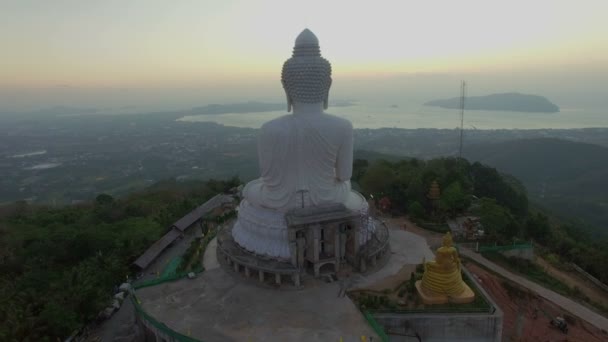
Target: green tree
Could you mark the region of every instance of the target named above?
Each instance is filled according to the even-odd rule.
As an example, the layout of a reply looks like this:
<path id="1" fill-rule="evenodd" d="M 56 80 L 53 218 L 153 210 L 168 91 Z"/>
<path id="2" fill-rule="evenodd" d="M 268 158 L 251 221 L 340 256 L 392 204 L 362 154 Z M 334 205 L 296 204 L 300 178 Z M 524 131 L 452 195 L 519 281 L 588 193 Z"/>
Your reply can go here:
<path id="1" fill-rule="evenodd" d="M 497 203 L 508 208 L 514 214 L 519 217 L 526 217 L 528 208 L 528 202 L 526 194 L 524 192 L 516 190 L 515 186 L 508 183 L 505 178 L 498 173 L 496 169 L 488 167 L 477 162 L 472 165 L 470 170 L 471 176 L 474 182 L 474 193 L 478 198 L 486 197 L 495 199 Z M 517 182 L 510 178 L 509 182 Z M 517 188 L 523 189 L 522 186 Z"/>
<path id="2" fill-rule="evenodd" d="M 353 163 L 353 173 L 352 180 L 356 182 L 359 182 L 360 180 L 366 172 L 369 165 L 368 161 L 364 159 L 355 159 Z"/>
<path id="3" fill-rule="evenodd" d="M 470 204 L 470 196 L 465 193 L 462 188 L 459 182 L 457 181 L 450 184 L 441 194 L 440 203 L 440 207 L 445 211 L 451 214 L 462 212 L 468 208 Z"/>
<path id="4" fill-rule="evenodd" d="M 0 341 L 47 341 L 62 340 L 74 330 L 96 317 L 99 311 L 110 303 L 113 286 L 124 280 L 129 271 L 129 265 L 166 231 L 167 226 L 215 194 L 217 189 L 231 188 L 238 180 L 201 182 L 162 182 L 142 192 L 115 199 L 103 193 L 89 204 L 52 208 L 22 204 L 22 213 L 0 216 L 0 323 Z"/>
<path id="5" fill-rule="evenodd" d="M 114 203 L 114 198 L 110 195 L 103 193 L 97 196 L 95 200 L 96 204 L 101 205 L 108 205 Z"/>
<path id="6" fill-rule="evenodd" d="M 369 167 L 366 173 L 361 179 L 360 185 L 366 194 L 375 194 L 373 195 L 387 194 L 394 183 L 396 177 L 389 162 L 384 161 L 378 161 Z"/>
<path id="7" fill-rule="evenodd" d="M 415 177 L 408 185 L 406 191 L 406 195 L 409 202 L 417 202 L 420 204 L 425 203 L 427 200 L 426 195 L 429 187 L 425 187 L 420 177 Z"/>
<path id="8" fill-rule="evenodd" d="M 417 201 L 414 201 L 409 205 L 408 210 L 409 215 L 413 218 L 424 218 L 425 214 L 425 211 L 421 204 Z"/>
<path id="9" fill-rule="evenodd" d="M 503 242 L 509 241 L 518 234 L 518 226 L 513 216 L 510 212 L 509 209 L 496 203 L 496 200 L 488 198 L 481 198 L 479 206 L 476 211 L 480 218 L 480 221 L 485 230 L 490 236 L 494 236 Z"/>
<path id="10" fill-rule="evenodd" d="M 538 214 L 529 216 L 524 227 L 525 232 L 526 236 L 531 237 L 536 241 L 542 244 L 546 244 L 550 235 L 551 229 L 547 217 L 540 213 L 536 213 Z"/>

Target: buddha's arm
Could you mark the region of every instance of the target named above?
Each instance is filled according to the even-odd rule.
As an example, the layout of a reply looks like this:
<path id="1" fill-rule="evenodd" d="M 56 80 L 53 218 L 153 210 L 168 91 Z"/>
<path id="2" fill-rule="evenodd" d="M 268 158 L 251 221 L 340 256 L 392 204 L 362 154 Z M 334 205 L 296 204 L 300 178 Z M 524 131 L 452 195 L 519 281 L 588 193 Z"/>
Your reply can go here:
<path id="1" fill-rule="evenodd" d="M 276 153 L 275 148 L 277 145 L 277 133 L 273 129 L 266 126 L 263 126 L 260 130 L 258 137 L 258 158 L 260 173 L 260 177 L 271 177 L 272 169 L 272 165 L 274 154 Z"/>
<path id="2" fill-rule="evenodd" d="M 337 180 L 342 182 L 350 180 L 352 175 L 353 157 L 353 129 L 351 124 L 349 122 L 348 129 L 342 143 L 338 151 L 338 154 L 336 162 L 336 176 Z"/>

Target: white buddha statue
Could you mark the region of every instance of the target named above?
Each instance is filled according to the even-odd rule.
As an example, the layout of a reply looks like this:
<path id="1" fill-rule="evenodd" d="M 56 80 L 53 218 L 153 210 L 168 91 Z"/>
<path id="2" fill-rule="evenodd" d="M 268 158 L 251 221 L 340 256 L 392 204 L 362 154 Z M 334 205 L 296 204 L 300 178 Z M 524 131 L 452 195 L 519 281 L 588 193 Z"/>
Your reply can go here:
<path id="1" fill-rule="evenodd" d="M 297 37 L 292 57 L 284 63 L 281 80 L 287 96 L 288 112 L 293 108 L 293 114 L 285 115 L 265 123 L 260 130 L 258 142 L 258 154 L 261 177 L 248 183 L 243 190 L 243 200 L 240 205 L 238 219 L 233 229 L 233 237 L 238 244 L 253 252 L 278 258 L 290 258 L 285 213 L 293 208 L 323 205 L 333 203 L 342 203 L 349 209 L 358 211 L 367 216 L 367 203 L 362 195 L 351 190 L 350 180 L 352 173 L 353 151 L 353 128 L 349 121 L 326 113 L 331 77 L 331 64 L 321 57 L 318 40 L 312 32 L 306 29 Z"/>

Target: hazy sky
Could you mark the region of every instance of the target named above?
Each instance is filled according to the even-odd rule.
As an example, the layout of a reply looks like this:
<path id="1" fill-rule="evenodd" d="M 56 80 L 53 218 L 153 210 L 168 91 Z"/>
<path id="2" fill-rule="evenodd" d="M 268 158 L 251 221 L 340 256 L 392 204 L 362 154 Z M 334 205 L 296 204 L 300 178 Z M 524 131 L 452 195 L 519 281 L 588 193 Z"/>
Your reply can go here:
<path id="1" fill-rule="evenodd" d="M 457 79 L 467 78 L 473 93 L 518 90 L 565 98 L 576 106 L 591 101 L 596 105 L 605 102 L 608 83 L 608 1 L 573 0 L 445 1 L 299 1 L 101 0 L 97 1 L 67 0 L 0 0 L 0 108 L 23 108 L 50 105 L 145 105 L 186 106 L 211 102 L 283 98 L 278 78 L 283 61 L 290 56 L 295 36 L 307 26 L 319 37 L 323 55 L 332 62 L 335 82 L 334 95 L 343 98 L 371 97 L 406 92 L 422 97 L 433 91 L 457 94 Z"/>

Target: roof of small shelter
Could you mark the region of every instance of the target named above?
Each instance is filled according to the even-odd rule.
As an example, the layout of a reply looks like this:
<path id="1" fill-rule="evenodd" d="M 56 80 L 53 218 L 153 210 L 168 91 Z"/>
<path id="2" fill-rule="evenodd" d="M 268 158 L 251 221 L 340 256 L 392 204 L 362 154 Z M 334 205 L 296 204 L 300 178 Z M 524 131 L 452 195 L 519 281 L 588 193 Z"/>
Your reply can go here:
<path id="1" fill-rule="evenodd" d="M 234 200 L 232 196 L 222 194 L 218 194 L 203 204 L 181 218 L 171 226 L 183 232 L 194 223 L 200 219 L 206 214 L 213 209 L 222 205 L 226 203 L 232 203 Z"/>
<path id="2" fill-rule="evenodd" d="M 133 264 L 137 266 L 141 269 L 144 269 L 150 265 L 165 249 L 181 235 L 181 233 L 174 229 L 172 229 L 160 239 L 158 240 L 147 249 Z"/>

